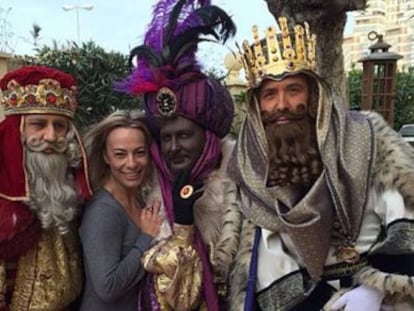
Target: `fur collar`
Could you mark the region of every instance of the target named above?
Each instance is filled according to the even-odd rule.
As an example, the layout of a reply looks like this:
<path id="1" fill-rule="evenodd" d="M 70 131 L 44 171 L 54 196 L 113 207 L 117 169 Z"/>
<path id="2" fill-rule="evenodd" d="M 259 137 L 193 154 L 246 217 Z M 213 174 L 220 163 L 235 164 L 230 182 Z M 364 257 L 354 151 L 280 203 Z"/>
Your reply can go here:
<path id="1" fill-rule="evenodd" d="M 405 208 L 410 210 L 414 210 L 414 198 L 413 194 L 414 184 L 414 149 L 406 142 L 402 140 L 398 133 L 393 130 L 378 113 L 372 112 L 363 112 L 371 121 L 375 133 L 376 141 L 376 157 L 372 182 L 376 192 L 381 194 L 388 190 L 398 190 L 404 198 Z"/>
<path id="2" fill-rule="evenodd" d="M 228 198 L 226 197 L 226 193 L 234 184 L 229 178 L 226 172 L 229 159 L 234 143 L 226 139 L 222 144 L 222 159 L 219 168 L 211 172 L 205 182 L 205 186 L 204 193 L 196 203 L 194 207 L 194 222 L 201 234 L 205 243 L 209 245 L 218 239 L 221 229 L 223 226 L 223 216 L 227 208 Z"/>

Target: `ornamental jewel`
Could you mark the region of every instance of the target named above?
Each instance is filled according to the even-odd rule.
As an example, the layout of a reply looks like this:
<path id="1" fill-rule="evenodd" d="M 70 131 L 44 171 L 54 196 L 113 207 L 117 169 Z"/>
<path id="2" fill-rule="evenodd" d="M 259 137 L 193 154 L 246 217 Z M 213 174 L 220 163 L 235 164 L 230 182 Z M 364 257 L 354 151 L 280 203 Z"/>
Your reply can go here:
<path id="1" fill-rule="evenodd" d="M 3 106 L 5 115 L 40 113 L 53 113 L 72 117 L 77 106 L 75 95 L 76 91 L 76 86 L 72 86 L 71 88 L 62 88 L 59 81 L 52 79 L 41 79 L 37 85 L 31 84 L 22 86 L 15 80 L 10 80 L 7 84 L 7 89 L 3 91 L 3 96 L 0 103 Z"/>
<path id="2" fill-rule="evenodd" d="M 193 194 L 194 188 L 190 185 L 185 185 L 185 187 L 184 185 L 180 191 L 180 197 L 183 199 L 188 199 Z"/>
<path id="3" fill-rule="evenodd" d="M 336 254 L 336 258 L 340 261 L 343 261 L 349 263 L 355 263 L 359 261 L 360 259 L 360 255 L 358 251 L 356 250 L 354 246 L 340 246 L 337 250 Z"/>
<path id="4" fill-rule="evenodd" d="M 177 99 L 175 93 L 170 89 L 166 87 L 162 87 L 158 92 L 156 96 L 156 100 L 158 108 L 159 113 L 163 116 L 167 117 L 171 117 L 176 111 L 177 103 Z"/>

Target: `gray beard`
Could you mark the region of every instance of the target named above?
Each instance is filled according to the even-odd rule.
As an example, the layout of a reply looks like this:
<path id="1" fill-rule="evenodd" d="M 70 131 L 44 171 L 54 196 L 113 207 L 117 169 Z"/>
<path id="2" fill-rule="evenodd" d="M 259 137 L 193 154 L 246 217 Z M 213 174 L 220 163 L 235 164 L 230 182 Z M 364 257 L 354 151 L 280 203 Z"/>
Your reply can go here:
<path id="1" fill-rule="evenodd" d="M 31 151 L 27 148 L 25 148 L 26 161 L 25 162 L 28 175 L 30 191 L 30 200 L 28 203 L 29 207 L 35 212 L 43 228 L 46 229 L 56 227 L 62 235 L 69 231 L 70 223 L 76 217 L 78 202 L 72 175 L 67 174 L 68 164 L 67 156 L 63 153 L 46 154 Z"/>

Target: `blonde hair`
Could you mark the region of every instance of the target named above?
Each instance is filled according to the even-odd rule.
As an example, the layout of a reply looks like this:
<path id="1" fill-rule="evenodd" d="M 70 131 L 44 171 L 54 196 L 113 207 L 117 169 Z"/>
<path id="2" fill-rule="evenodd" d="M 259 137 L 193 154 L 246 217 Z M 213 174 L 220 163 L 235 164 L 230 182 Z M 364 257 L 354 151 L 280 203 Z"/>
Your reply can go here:
<path id="1" fill-rule="evenodd" d="M 92 125 L 85 135 L 83 140 L 87 151 L 89 166 L 89 175 L 92 186 L 94 190 L 101 188 L 111 173 L 108 165 L 105 161 L 103 156 L 109 134 L 116 128 L 132 128 L 141 130 L 144 134 L 148 153 L 152 138 L 148 129 L 144 122 L 144 115 L 142 112 L 135 110 L 119 110 L 114 112 L 95 125 Z M 144 201 L 152 184 L 154 169 L 150 158 L 149 166 L 147 170 L 147 175 L 139 189 L 138 198 Z"/>

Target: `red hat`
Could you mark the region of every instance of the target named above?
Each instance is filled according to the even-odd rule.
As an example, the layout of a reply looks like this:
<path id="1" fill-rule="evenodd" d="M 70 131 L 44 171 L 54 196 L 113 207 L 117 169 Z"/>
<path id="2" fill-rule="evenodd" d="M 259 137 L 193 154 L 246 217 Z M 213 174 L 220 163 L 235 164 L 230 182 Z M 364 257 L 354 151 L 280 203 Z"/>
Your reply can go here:
<path id="1" fill-rule="evenodd" d="M 44 113 L 50 113 L 64 115 L 72 118 L 77 105 L 76 100 L 76 81 L 72 76 L 55 69 L 39 66 L 27 66 L 6 74 L 0 82 L 0 86 L 3 96 L 0 103 L 3 107 L 5 115 Z"/>

